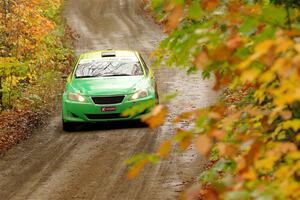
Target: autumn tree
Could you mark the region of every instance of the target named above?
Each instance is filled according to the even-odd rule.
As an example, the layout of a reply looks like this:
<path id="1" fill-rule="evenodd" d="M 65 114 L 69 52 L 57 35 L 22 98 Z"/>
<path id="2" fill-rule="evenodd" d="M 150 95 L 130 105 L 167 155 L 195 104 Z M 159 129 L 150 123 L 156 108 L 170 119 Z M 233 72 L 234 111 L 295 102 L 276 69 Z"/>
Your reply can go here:
<path id="1" fill-rule="evenodd" d="M 175 66 L 187 69 L 188 74 L 201 69 L 203 78 L 215 77 L 216 81 L 213 90 L 224 90 L 220 103 L 205 109 L 198 109 L 183 113 L 172 120 L 175 125 L 183 120 L 195 125 L 189 129 L 178 129 L 172 138 L 161 145 L 156 153 L 138 155 L 127 161 L 131 167 L 129 171 L 129 178 L 133 178 L 146 164 L 163 158 L 169 154 L 173 146 L 183 151 L 193 144 L 197 147 L 199 153 L 211 160 L 213 166 L 198 177 L 202 187 L 196 188 L 196 195 L 192 199 L 200 196 L 205 199 L 300 199 L 300 108 L 300 30 L 298 1 L 284 1 L 276 0 L 272 1 L 204 0 L 182 0 L 176 1 L 150 0 L 147 8 L 155 12 L 156 19 L 165 25 L 165 31 L 170 35 L 161 42 L 160 46 L 153 54 L 156 58 L 156 62 L 168 66 Z M 143 118 L 151 124 L 155 120 L 155 127 L 163 123 L 168 109 L 166 105 L 160 105 L 149 115 Z"/>
<path id="2" fill-rule="evenodd" d="M 65 30 L 63 29 L 64 23 L 59 17 L 63 1 L 59 0 L 3 0 L 0 4 L 0 27 L 1 31 L 0 36 L 0 42 L 1 46 L 0 53 L 0 100 L 0 107 L 5 108 L 14 108 L 32 102 L 43 101 L 43 91 L 30 91 L 25 88 L 32 85 L 39 85 L 44 81 L 38 78 L 45 74 L 54 75 L 52 72 L 58 72 L 63 69 L 70 66 L 72 53 L 65 44 Z M 24 95 L 25 90 L 30 93 L 29 96 Z"/>

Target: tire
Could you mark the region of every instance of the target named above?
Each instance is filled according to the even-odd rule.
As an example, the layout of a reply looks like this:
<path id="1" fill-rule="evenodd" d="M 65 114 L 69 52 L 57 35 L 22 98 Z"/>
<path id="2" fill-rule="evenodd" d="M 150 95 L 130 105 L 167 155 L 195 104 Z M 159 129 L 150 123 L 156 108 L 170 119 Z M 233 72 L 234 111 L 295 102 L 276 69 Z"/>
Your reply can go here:
<path id="1" fill-rule="evenodd" d="M 157 90 L 155 94 L 156 98 L 156 102 L 155 102 L 157 106 L 160 102 L 159 100 L 159 96 L 157 92 Z"/>
<path id="2" fill-rule="evenodd" d="M 156 102 L 155 102 L 157 106 L 160 102 L 159 99 L 158 88 L 157 90 L 157 85 L 155 82 L 155 90 Z"/>
<path id="3" fill-rule="evenodd" d="M 63 121 L 62 123 L 63 129 L 63 131 L 70 132 L 74 131 L 76 127 L 74 123 L 66 122 Z"/>

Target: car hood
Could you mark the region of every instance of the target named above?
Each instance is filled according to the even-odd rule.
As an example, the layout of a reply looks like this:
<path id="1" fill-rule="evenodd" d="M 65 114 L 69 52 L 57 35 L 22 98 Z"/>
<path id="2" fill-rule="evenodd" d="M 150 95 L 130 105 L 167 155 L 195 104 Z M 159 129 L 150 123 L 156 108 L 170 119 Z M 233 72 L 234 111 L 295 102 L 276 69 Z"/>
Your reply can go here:
<path id="1" fill-rule="evenodd" d="M 138 84 L 142 82 L 146 79 L 142 76 L 120 76 L 116 77 L 103 77 L 91 78 L 73 79 L 71 86 L 74 90 L 79 92 L 84 95 L 110 95 L 129 94 L 134 93 L 136 90 L 136 86 L 141 84 Z"/>

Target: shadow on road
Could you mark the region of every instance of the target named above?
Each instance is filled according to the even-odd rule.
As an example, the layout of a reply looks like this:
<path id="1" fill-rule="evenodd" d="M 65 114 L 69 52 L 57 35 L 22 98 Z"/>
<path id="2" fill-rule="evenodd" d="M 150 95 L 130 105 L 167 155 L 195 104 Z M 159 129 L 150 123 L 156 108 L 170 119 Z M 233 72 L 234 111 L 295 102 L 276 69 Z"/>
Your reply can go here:
<path id="1" fill-rule="evenodd" d="M 124 129 L 137 128 L 147 128 L 147 125 L 138 120 L 134 120 L 136 121 L 126 121 L 110 122 L 106 122 L 88 123 L 74 123 L 74 126 L 72 130 L 67 132 L 63 131 L 63 133 L 67 134 L 79 132 L 86 132 L 99 131 Z"/>

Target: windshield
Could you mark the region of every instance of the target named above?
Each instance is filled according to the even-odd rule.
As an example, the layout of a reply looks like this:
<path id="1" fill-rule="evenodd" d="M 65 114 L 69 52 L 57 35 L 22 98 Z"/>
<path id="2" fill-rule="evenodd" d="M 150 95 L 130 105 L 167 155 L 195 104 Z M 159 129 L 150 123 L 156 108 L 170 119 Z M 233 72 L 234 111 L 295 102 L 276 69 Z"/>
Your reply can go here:
<path id="1" fill-rule="evenodd" d="M 136 76 L 143 75 L 143 71 L 140 62 L 136 59 L 138 58 L 117 58 L 113 57 L 115 58 L 110 58 L 88 59 L 81 59 L 76 69 L 75 74 L 76 78 L 102 77 L 111 76 Z"/>

